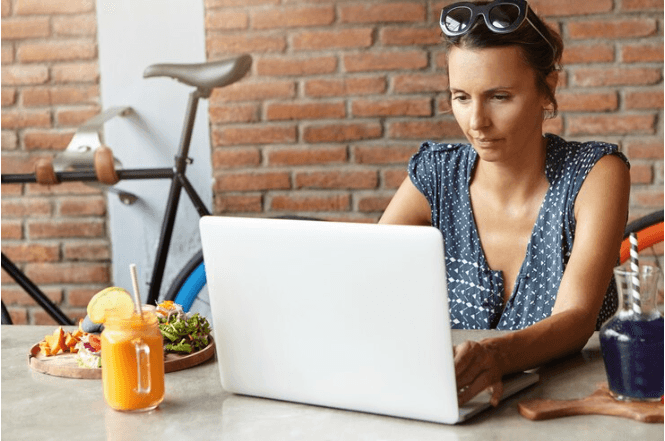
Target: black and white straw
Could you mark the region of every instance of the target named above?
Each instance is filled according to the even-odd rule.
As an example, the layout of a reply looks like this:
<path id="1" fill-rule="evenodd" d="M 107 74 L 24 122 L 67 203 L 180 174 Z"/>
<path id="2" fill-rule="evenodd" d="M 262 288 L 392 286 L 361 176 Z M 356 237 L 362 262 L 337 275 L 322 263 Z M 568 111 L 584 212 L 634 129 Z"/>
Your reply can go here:
<path id="1" fill-rule="evenodd" d="M 638 240 L 635 233 L 631 233 L 629 238 L 630 246 L 630 265 L 632 281 L 632 289 L 633 311 L 638 314 L 641 314 L 640 286 L 639 273 L 638 246 Z"/>

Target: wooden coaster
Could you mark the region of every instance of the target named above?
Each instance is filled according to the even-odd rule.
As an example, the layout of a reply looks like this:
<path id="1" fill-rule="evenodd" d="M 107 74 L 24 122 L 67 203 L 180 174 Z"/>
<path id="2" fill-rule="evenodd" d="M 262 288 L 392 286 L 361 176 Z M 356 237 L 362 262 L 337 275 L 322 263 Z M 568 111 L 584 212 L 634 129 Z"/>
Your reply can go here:
<path id="1" fill-rule="evenodd" d="M 615 400 L 610 394 L 606 383 L 600 383 L 597 390 L 586 398 L 575 400 L 556 400 L 538 399 L 526 400 L 518 403 L 518 409 L 521 415 L 532 420 L 541 420 L 578 415 L 607 415 L 633 419 L 641 422 L 652 423 L 664 423 L 664 407 L 662 402 L 632 402 Z"/>

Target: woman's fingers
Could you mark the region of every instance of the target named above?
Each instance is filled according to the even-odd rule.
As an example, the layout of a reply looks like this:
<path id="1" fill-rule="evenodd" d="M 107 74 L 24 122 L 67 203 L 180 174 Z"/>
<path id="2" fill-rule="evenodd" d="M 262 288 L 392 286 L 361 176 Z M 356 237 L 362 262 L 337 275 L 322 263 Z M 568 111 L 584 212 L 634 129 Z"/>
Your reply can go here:
<path id="1" fill-rule="evenodd" d="M 499 368 L 496 358 L 491 349 L 477 342 L 466 342 L 454 348 L 454 355 L 457 385 L 458 389 L 458 401 L 460 405 L 465 403 L 484 390 L 491 388 L 491 403 L 495 406 L 497 405 L 503 392 L 503 386 L 501 380 L 502 374 Z"/>

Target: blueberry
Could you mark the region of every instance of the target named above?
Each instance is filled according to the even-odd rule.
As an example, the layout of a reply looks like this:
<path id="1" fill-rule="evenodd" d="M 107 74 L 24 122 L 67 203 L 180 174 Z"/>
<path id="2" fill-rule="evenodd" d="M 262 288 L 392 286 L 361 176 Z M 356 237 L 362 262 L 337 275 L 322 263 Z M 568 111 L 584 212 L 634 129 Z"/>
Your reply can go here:
<path id="1" fill-rule="evenodd" d="M 91 333 L 101 333 L 104 327 L 103 324 L 98 324 L 91 321 L 88 315 L 86 315 L 81 325 L 81 327 L 84 332 Z"/>

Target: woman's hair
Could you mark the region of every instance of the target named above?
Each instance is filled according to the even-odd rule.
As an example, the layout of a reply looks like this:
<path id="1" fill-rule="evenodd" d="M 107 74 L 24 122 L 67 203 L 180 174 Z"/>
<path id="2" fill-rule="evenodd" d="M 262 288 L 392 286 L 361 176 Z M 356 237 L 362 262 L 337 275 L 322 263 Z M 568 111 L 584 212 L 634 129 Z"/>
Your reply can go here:
<path id="1" fill-rule="evenodd" d="M 524 62 L 534 70 L 536 78 L 536 85 L 539 91 L 545 95 L 553 105 L 553 110 L 546 117 L 552 117 L 556 116 L 558 108 L 554 89 L 550 88 L 547 82 L 547 78 L 550 73 L 561 70 L 560 62 L 563 51 L 563 42 L 559 34 L 543 22 L 529 6 L 527 17 L 543 35 L 542 36 L 525 20 L 518 29 L 510 33 L 502 34 L 496 33 L 487 28 L 484 20 L 480 18 L 473 24 L 469 32 L 457 37 L 449 37 L 444 35 L 446 52 L 455 47 L 470 49 L 476 49 L 509 46 L 516 46 L 520 48 Z M 479 1 L 473 2 L 480 5 L 489 4 L 491 1 Z M 553 46 L 554 50 L 547 41 Z M 546 42 L 543 36 L 547 38 Z"/>

